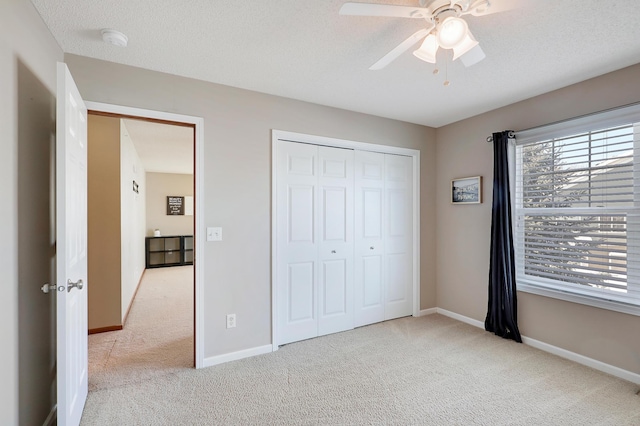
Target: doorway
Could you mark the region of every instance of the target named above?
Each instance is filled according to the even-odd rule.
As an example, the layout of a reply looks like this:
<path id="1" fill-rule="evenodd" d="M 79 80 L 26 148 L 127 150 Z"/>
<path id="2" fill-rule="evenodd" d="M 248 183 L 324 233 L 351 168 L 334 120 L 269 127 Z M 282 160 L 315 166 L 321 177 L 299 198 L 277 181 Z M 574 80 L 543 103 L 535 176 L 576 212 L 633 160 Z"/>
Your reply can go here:
<path id="1" fill-rule="evenodd" d="M 180 265 L 169 268 L 160 268 L 146 269 L 137 287 L 138 296 L 131 294 L 131 299 L 155 299 L 162 291 L 158 288 L 168 281 L 175 282 L 188 282 L 188 291 L 182 291 L 178 294 L 183 298 L 187 295 L 191 316 L 188 322 L 190 333 L 189 340 L 193 342 L 193 353 L 190 357 L 189 367 L 201 368 L 203 363 L 202 332 L 202 310 L 201 306 L 203 266 L 198 260 L 198 253 L 202 253 L 203 243 L 197 236 L 203 228 L 203 184 L 204 178 L 202 170 L 203 134 L 203 122 L 202 118 L 106 104 L 86 102 L 90 115 L 115 118 L 123 123 L 123 128 L 133 140 L 142 129 L 153 129 L 153 126 L 170 126 L 189 130 L 191 135 L 191 145 L 190 163 L 193 171 L 191 178 L 191 193 L 184 191 L 178 194 L 168 193 L 163 198 L 176 195 L 188 197 L 193 199 L 191 216 L 186 215 L 177 219 L 191 223 L 189 230 L 172 228 L 168 225 L 153 225 L 149 223 L 143 225 L 145 236 L 153 237 L 155 228 L 164 235 L 180 234 L 189 244 L 188 256 L 182 257 Z M 135 197 L 142 192 L 144 181 L 144 192 L 149 189 L 149 182 L 136 176 L 141 176 L 136 164 L 129 164 L 128 169 L 122 169 L 122 190 Z M 142 257 L 144 267 L 149 266 L 145 258 L 145 243 L 140 244 L 140 238 L 136 240 L 135 257 Z M 135 308 L 130 308 L 123 303 L 121 313 L 132 319 L 135 315 L 139 320 L 140 316 L 135 314 Z M 167 174 L 160 173 L 156 170 L 150 173 L 155 175 L 153 180 L 167 178 Z M 152 332 L 146 337 L 132 337 L 131 339 L 145 340 L 154 338 Z M 123 270 L 130 270 L 136 276 L 135 268 L 122 264 Z M 184 346 L 185 342 L 179 340 L 174 342 L 176 346 Z M 179 175 L 179 170 L 170 170 L 169 173 Z M 145 286 L 153 287 L 150 291 L 144 291 Z M 158 353 L 167 354 L 166 347 Z M 130 211 L 123 211 L 123 217 Z M 156 187 L 163 184 L 155 182 Z M 153 210 L 159 210 L 156 205 Z M 167 289 L 176 290 L 168 286 Z M 139 150 L 149 149 L 144 147 Z"/>

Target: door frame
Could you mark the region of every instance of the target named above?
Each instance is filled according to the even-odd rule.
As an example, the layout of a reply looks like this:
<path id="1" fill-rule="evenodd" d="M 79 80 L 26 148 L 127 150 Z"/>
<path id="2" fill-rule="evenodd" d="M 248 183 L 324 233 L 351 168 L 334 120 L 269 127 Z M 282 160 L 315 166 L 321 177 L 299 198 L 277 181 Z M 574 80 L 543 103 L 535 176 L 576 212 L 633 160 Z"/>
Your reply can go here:
<path id="1" fill-rule="evenodd" d="M 420 315 L 420 151 L 413 149 L 326 137 L 272 129 L 272 141 L 271 216 L 271 244 L 272 260 L 271 264 L 272 326 L 272 351 L 278 351 L 277 337 L 278 333 L 277 326 L 277 267 L 278 261 L 277 240 L 276 194 L 277 172 L 277 149 L 278 141 L 305 143 L 322 146 L 341 148 L 407 156 L 412 158 L 413 168 L 413 192 L 412 196 L 413 206 L 412 216 L 413 220 L 413 264 L 412 283 L 413 287 L 412 314 L 415 318 Z"/>
<path id="2" fill-rule="evenodd" d="M 126 116 L 134 118 L 169 121 L 194 125 L 195 145 L 194 149 L 195 217 L 194 242 L 195 256 L 201 260 L 194 259 L 195 276 L 194 283 L 194 335 L 195 369 L 204 368 L 204 261 L 204 238 L 197 237 L 206 235 L 204 217 L 204 181 L 204 118 L 138 108 L 89 101 L 85 101 L 88 110 L 98 112 Z"/>

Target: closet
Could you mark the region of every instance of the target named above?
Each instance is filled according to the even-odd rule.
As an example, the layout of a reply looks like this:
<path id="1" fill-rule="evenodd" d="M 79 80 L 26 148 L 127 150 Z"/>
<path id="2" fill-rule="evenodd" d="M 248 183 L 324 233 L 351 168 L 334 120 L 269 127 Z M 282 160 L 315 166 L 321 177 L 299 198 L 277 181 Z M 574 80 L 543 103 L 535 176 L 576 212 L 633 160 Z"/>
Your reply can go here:
<path id="1" fill-rule="evenodd" d="M 275 344 L 279 345 L 346 330 L 355 327 L 413 314 L 413 157 L 278 140 L 275 149 L 275 279 L 274 286 L 276 305 L 274 324 L 277 329 Z"/>

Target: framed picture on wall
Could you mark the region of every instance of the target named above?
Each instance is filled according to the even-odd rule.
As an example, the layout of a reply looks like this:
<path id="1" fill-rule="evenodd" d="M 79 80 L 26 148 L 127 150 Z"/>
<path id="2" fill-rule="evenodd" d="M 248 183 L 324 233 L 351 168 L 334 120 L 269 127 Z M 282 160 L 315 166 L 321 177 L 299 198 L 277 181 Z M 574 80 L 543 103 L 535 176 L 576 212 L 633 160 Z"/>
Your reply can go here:
<path id="1" fill-rule="evenodd" d="M 184 196 L 167 196 L 167 215 L 185 215 L 185 209 Z"/>
<path id="2" fill-rule="evenodd" d="M 469 177 L 454 179 L 451 184 L 451 204 L 477 204 L 482 203 L 482 176 L 475 176 L 473 177 Z"/>

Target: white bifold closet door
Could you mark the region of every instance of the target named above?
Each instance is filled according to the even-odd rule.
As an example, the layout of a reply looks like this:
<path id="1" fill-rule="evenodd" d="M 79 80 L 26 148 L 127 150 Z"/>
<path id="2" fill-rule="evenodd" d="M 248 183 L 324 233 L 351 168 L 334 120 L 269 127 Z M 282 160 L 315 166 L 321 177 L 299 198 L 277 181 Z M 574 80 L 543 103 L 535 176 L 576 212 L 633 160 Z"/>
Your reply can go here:
<path id="1" fill-rule="evenodd" d="M 354 321 L 353 282 L 353 220 L 354 188 L 353 165 L 354 152 L 350 150 L 279 141 L 277 149 L 277 248 L 278 252 L 277 273 L 277 307 L 278 345 L 353 328 Z"/>
<path id="2" fill-rule="evenodd" d="M 355 151 L 355 327 L 391 319 L 412 315 L 413 289 L 412 281 L 413 267 L 413 227 L 412 216 L 413 182 L 412 157 L 361 151 Z"/>
<path id="3" fill-rule="evenodd" d="M 413 170 L 412 157 L 321 146 L 301 143 L 278 141 L 276 152 L 276 303 L 277 345 L 284 344 L 412 314 L 413 302 Z"/>

